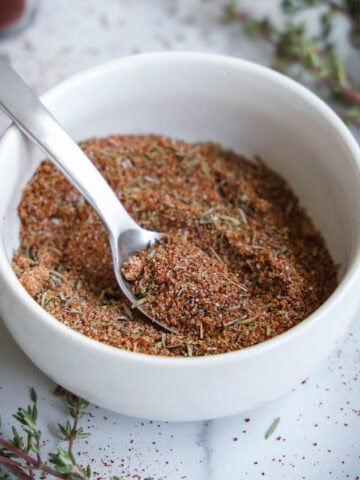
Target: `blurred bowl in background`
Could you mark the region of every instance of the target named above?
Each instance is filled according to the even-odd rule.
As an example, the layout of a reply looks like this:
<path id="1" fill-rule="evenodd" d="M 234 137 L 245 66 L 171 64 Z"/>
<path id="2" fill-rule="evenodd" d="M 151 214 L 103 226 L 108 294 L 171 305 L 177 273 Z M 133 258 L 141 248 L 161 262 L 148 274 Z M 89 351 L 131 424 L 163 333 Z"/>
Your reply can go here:
<path id="1" fill-rule="evenodd" d="M 35 0 L 0 0 L 0 37 L 15 33 L 26 27 L 32 21 L 37 1 Z"/>

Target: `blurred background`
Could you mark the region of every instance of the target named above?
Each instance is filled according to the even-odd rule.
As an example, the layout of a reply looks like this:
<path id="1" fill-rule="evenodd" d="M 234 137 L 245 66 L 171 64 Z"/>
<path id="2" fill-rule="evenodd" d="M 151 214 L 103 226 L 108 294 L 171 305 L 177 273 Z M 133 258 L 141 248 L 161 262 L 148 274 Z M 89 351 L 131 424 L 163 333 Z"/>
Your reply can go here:
<path id="1" fill-rule="evenodd" d="M 275 67 L 294 76 L 324 97 L 354 126 L 357 135 L 360 119 L 360 50 L 356 48 L 360 46 L 360 0 L 144 0 L 108 0 L 100 2 L 96 0 L 0 0 L 0 54 L 9 58 L 13 65 L 35 91 L 39 94 L 68 76 L 93 66 L 125 55 L 164 50 L 188 50 L 214 52 L 245 58 Z M 8 124 L 2 115 L 0 121 L 0 132 Z M 346 89 L 352 90 L 344 95 Z"/>

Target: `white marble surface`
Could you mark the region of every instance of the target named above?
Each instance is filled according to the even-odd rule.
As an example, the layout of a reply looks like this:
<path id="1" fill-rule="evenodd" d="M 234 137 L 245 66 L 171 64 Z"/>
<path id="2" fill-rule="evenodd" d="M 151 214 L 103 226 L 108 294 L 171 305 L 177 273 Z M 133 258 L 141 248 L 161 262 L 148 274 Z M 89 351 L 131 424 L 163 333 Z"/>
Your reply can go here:
<path id="1" fill-rule="evenodd" d="M 97 478 L 107 479 L 110 473 L 141 480 L 147 476 L 170 479 L 221 480 L 269 478 L 274 479 L 360 479 L 360 323 L 357 317 L 342 344 L 314 375 L 286 396 L 266 406 L 227 419 L 205 422 L 182 424 L 154 423 L 121 416 L 92 406 L 84 423 L 92 434 L 88 440 L 78 444 L 77 450 L 83 463 L 90 462 Z M 97 0 L 41 0 L 34 25 L 15 37 L 0 40 L 0 53 L 10 57 L 15 67 L 39 94 L 65 77 L 96 64 L 127 54 L 168 49 L 209 51 L 234 55 L 269 64 L 269 49 L 259 44 L 255 46 L 235 27 L 219 23 L 220 2 L 196 0 L 108 0 L 101 2 Z M 64 416 L 62 401 L 52 395 L 54 384 L 32 365 L 12 340 L 0 320 L 0 409 L 5 433 L 10 431 L 10 416 L 18 406 L 28 404 L 28 386 L 35 386 L 39 396 L 40 422 L 46 442 L 45 448 L 51 448 L 57 438 L 56 425 Z M 263 12 L 273 11 L 275 2 L 271 0 L 257 0 L 247 4 Z M 273 420 L 279 416 L 281 421 L 275 433 L 266 441 L 263 436 Z M 354 63 L 354 52 L 345 49 L 347 61 Z M 6 118 L 0 116 L 0 130 L 7 126 Z"/>

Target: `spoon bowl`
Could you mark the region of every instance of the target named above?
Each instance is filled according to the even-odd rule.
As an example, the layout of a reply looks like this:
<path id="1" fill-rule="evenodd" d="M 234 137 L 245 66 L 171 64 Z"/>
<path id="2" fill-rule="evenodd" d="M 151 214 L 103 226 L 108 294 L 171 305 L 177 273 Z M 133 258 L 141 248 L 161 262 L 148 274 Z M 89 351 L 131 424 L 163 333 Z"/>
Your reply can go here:
<path id="1" fill-rule="evenodd" d="M 130 229 L 123 232 L 117 237 L 110 236 L 110 242 L 112 253 L 115 275 L 118 283 L 123 293 L 131 303 L 133 307 L 135 307 L 154 323 L 167 332 L 177 334 L 176 330 L 169 327 L 150 316 L 137 302 L 136 297 L 132 294 L 129 282 L 125 278 L 121 272 L 122 267 L 129 259 L 140 251 L 145 249 L 159 241 L 164 235 L 164 234 L 140 228 Z"/>

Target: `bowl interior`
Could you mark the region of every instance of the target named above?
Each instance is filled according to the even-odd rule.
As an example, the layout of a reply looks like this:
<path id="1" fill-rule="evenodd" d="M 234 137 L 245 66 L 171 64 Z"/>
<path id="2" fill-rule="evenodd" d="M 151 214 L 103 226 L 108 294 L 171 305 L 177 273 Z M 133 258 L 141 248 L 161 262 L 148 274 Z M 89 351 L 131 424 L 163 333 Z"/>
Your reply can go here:
<path id="1" fill-rule="evenodd" d="M 123 59 L 93 70 L 62 83 L 44 96 L 43 101 L 76 140 L 116 133 L 162 134 L 192 142 L 213 140 L 248 156 L 259 155 L 273 168 L 286 178 L 311 216 L 316 226 L 323 234 L 335 261 L 341 265 L 340 276 L 344 276 L 359 245 L 360 178 L 359 167 L 344 138 L 345 128 L 340 135 L 337 121 L 327 108 L 301 87 L 274 73 L 246 62 L 213 56 L 179 54 L 165 57 L 160 54 Z M 12 127 L 2 140 L 0 154 L 1 177 L 0 182 L 0 229 L 6 255 L 9 262 L 18 243 L 19 223 L 17 209 L 22 190 L 44 156 Z"/>

